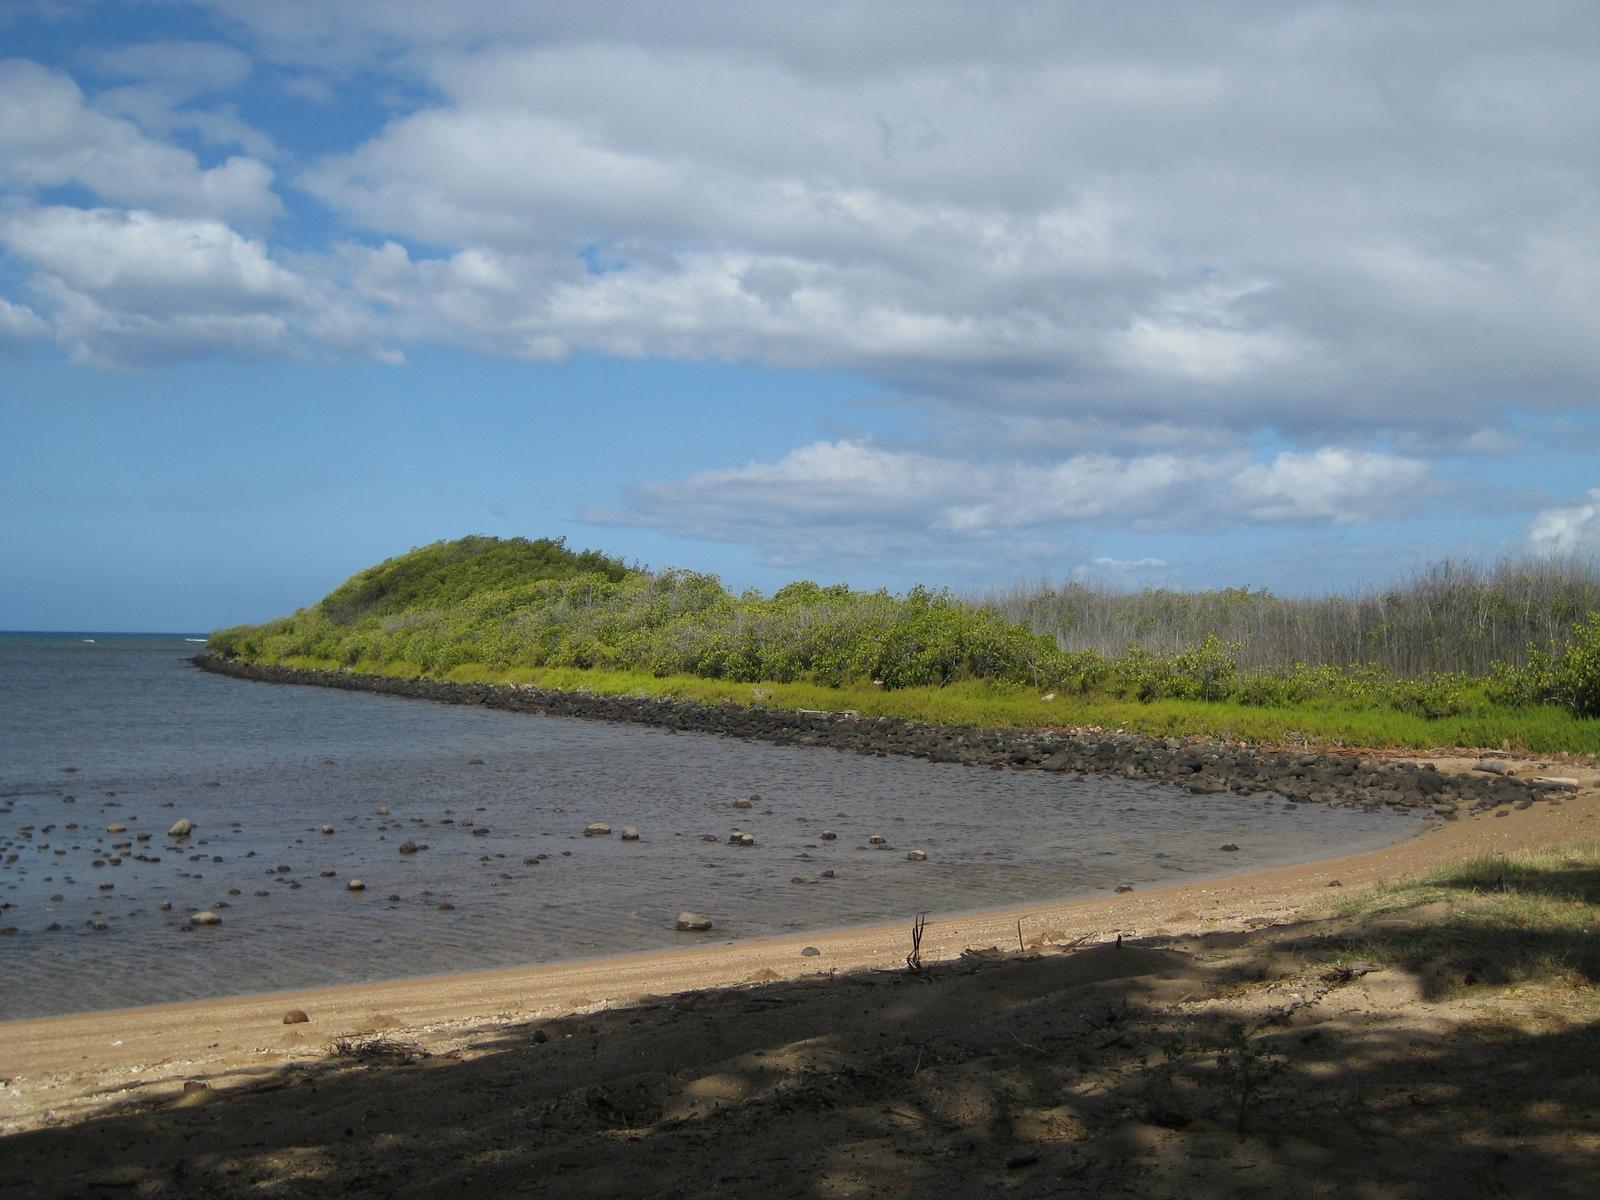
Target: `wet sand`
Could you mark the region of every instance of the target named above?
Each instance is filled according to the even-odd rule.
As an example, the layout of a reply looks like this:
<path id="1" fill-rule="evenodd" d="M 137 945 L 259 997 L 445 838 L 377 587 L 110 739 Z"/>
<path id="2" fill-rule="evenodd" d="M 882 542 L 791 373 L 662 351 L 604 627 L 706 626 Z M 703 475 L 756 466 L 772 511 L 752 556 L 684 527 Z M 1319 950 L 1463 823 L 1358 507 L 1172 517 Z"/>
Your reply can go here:
<path id="1" fill-rule="evenodd" d="M 0 1133 L 52 1126 L 182 1096 L 184 1082 L 202 1080 L 220 1092 L 259 1084 L 291 1065 L 323 1060 L 336 1039 L 381 1033 L 405 1039 L 436 1055 L 460 1052 L 498 1028 L 630 1004 L 644 997 L 849 971 L 902 968 L 910 943 L 911 912 L 893 923 L 727 943 L 710 934 L 685 934 L 683 949 L 526 967 L 0 1022 Z M 1019 923 L 1023 943 L 1092 945 L 1117 938 L 1240 929 L 1324 905 L 1336 892 L 1396 880 L 1460 858 L 1600 837 L 1600 770 L 1567 762 L 1542 773 L 1578 777 L 1583 787 L 1552 802 L 1461 818 L 1384 850 L 1213 880 L 1070 902 L 1050 902 L 930 919 L 921 947 L 925 960 L 952 959 L 968 948 L 1017 948 Z M 1466 770 L 1473 760 L 1428 756 L 1444 770 Z M 310 1020 L 286 1026 L 282 1019 L 289 1009 L 303 1010 Z M 1522 763 L 1519 770 L 1540 774 L 1534 763 Z"/>

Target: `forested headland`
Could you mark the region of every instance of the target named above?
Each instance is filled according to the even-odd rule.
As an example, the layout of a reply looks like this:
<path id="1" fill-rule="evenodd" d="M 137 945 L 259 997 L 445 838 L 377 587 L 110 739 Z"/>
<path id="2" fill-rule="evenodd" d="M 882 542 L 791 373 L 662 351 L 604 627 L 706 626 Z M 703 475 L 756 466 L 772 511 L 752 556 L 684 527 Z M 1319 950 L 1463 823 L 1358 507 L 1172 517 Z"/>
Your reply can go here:
<path id="1" fill-rule="evenodd" d="M 832 709 L 975 724 L 1093 724 L 1250 740 L 1381 746 L 1481 746 L 1540 751 L 1600 752 L 1600 571 L 1579 560 L 1531 559 L 1494 565 L 1442 563 L 1388 587 L 1341 596 L 1285 597 L 1248 589 L 1123 591 L 1072 584 L 965 597 L 921 587 L 899 594 L 798 581 L 773 592 L 733 594 L 714 576 L 683 570 L 647 570 L 594 550 L 572 551 L 562 541 L 469 537 L 422 547 L 361 571 L 316 604 L 264 624 L 220 630 L 209 649 L 224 656 L 293 665 Z"/>

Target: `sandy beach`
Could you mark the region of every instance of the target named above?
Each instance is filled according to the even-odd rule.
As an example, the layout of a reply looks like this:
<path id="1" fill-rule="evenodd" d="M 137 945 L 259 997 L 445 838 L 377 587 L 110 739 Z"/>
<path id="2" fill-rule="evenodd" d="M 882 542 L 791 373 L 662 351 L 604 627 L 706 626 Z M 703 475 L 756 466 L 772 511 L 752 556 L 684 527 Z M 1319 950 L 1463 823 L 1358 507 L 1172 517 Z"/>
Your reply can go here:
<path id="1" fill-rule="evenodd" d="M 682 949 L 517 968 L 272 993 L 0 1023 L 0 1130 L 12 1134 L 180 1096 L 185 1082 L 203 1081 L 215 1089 L 248 1088 L 294 1064 L 322 1060 L 336 1040 L 383 1034 L 413 1042 L 432 1054 L 459 1052 L 496 1027 L 611 1009 L 674 993 L 904 966 L 914 914 L 879 925 L 726 943 L 709 934 L 684 934 Z M 1072 943 L 1084 947 L 1123 938 L 1178 937 L 1278 922 L 1327 902 L 1335 891 L 1399 879 L 1463 857 L 1600 837 L 1600 771 L 1564 762 L 1546 772 L 1579 778 L 1582 790 L 1515 810 L 1502 809 L 1447 822 L 1398 845 L 1371 852 L 1196 883 L 1067 902 L 1044 901 L 986 912 L 930 917 L 920 949 L 925 960 L 950 960 L 973 948 L 1017 949 L 1023 947 Z M 1443 770 L 1468 770 L 1472 759 L 1433 757 Z M 294 1008 L 308 1015 L 304 1024 L 285 1025 L 282 1017 Z"/>

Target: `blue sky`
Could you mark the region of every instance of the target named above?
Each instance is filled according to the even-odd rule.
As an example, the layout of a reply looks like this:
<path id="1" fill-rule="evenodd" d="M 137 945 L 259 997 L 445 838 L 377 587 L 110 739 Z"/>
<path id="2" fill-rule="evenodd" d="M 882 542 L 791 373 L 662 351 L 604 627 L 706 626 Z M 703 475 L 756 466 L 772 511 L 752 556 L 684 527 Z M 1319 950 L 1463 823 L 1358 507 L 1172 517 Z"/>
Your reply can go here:
<path id="1" fill-rule="evenodd" d="M 901 589 L 916 581 L 966 588 L 1081 577 L 1130 586 L 1267 586 L 1286 592 L 1377 585 L 1434 558 L 1600 550 L 1600 176 L 1594 146 L 1600 16 L 1590 3 L 1463 4 L 1227 3 L 1145 6 L 919 3 L 507 5 L 480 0 L 13 1 L 0 8 L 0 629 L 202 629 L 275 615 L 315 599 L 357 568 L 415 545 L 468 533 L 564 537 L 651 565 L 713 570 L 738 589 L 806 577 Z"/>

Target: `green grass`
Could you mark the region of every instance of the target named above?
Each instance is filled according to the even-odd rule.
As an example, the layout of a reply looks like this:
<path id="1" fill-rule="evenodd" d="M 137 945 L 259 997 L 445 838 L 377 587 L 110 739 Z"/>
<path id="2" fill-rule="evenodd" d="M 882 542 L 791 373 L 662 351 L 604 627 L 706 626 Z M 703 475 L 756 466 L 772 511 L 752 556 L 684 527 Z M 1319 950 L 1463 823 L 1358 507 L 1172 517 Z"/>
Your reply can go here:
<path id="1" fill-rule="evenodd" d="M 1178 700 L 1140 701 L 1062 695 L 1048 702 L 1033 690 L 975 682 L 890 690 L 864 685 L 833 687 L 809 683 L 746 683 L 689 676 L 657 677 L 646 673 L 572 668 L 492 668 L 474 664 L 455 667 L 441 677 L 457 683 L 527 683 L 546 688 L 610 695 L 649 696 L 783 708 L 855 712 L 942 724 L 1006 727 L 1095 726 L 1162 736 L 1201 736 L 1255 744 L 1345 748 L 1402 748 L 1474 747 L 1541 753 L 1600 754 L 1600 720 L 1575 718 L 1565 710 L 1549 706 L 1517 708 L 1485 706 L 1474 715 L 1429 718 L 1346 702 L 1272 708 Z M 407 678 L 425 674 L 416 664 L 361 661 L 353 669 L 361 673 Z M 331 659 L 287 657 L 280 663 L 298 668 L 339 669 Z"/>
<path id="2" fill-rule="evenodd" d="M 1335 904 L 1336 913 L 1382 917 L 1349 947 L 1348 958 L 1369 958 L 1417 973 L 1430 997 L 1446 997 L 1474 988 L 1504 988 L 1528 983 L 1572 992 L 1587 1007 L 1600 1008 L 1600 840 L 1507 855 L 1488 855 L 1448 865 L 1414 880 L 1378 887 Z M 1404 917 L 1421 909 L 1431 909 L 1413 922 Z"/>

